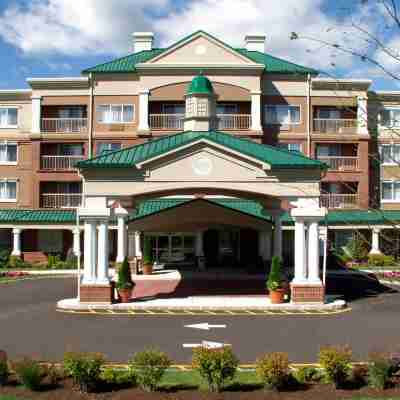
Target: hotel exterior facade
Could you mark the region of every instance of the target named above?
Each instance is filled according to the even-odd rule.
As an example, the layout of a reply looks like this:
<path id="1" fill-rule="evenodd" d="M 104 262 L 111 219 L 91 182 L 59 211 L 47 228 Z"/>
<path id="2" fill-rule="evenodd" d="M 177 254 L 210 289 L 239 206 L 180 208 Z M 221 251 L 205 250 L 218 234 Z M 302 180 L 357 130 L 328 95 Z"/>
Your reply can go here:
<path id="1" fill-rule="evenodd" d="M 154 48 L 152 33 L 134 33 L 133 54 L 84 70 L 80 78 L 27 78 L 30 89 L 0 91 L 0 246 L 12 249 L 12 254 L 32 263 L 46 262 L 48 255 L 82 251 L 84 258 L 83 296 L 89 301 L 109 299 L 108 265 L 110 261 L 121 262 L 126 256 L 140 258 L 144 236 L 150 236 L 156 262 L 173 266 L 260 268 L 275 255 L 283 257 L 286 266 L 294 268 L 292 299 L 296 301 L 323 301 L 323 287 L 320 275 L 320 260 L 325 239 L 333 246 L 342 246 L 356 232 L 362 232 L 370 243 L 371 252 L 380 252 L 387 238 L 396 238 L 400 211 L 400 138 L 396 132 L 400 95 L 395 92 L 370 92 L 371 80 L 350 79 L 338 80 L 319 77 L 318 71 L 282 60 L 265 53 L 265 36 L 246 36 L 244 48 L 234 48 L 203 31 L 198 31 L 164 49 Z"/>

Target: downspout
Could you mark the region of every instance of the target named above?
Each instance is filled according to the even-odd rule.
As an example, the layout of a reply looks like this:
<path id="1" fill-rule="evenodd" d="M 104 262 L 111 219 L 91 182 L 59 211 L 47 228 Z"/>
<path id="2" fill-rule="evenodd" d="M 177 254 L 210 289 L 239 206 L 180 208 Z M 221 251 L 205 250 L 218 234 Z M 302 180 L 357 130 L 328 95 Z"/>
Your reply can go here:
<path id="1" fill-rule="evenodd" d="M 311 157 L 311 125 L 310 127 L 311 119 L 311 75 L 307 73 L 307 153 L 308 157 Z"/>
<path id="2" fill-rule="evenodd" d="M 93 125 L 94 125 L 93 121 L 94 97 L 94 78 L 93 73 L 89 74 L 90 89 L 90 93 L 89 114 L 89 137 L 88 148 L 89 146 L 88 153 L 88 158 L 92 158 L 93 150 L 92 146 L 93 146 L 92 142 L 93 134 Z"/>

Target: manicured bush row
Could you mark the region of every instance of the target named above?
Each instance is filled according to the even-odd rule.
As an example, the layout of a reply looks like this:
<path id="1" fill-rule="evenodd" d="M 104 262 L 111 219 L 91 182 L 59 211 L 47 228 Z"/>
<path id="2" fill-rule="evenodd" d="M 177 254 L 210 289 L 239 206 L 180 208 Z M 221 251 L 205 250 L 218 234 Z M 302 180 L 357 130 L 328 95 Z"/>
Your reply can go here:
<path id="1" fill-rule="evenodd" d="M 45 383 L 55 388 L 65 377 L 70 377 L 78 390 L 82 392 L 98 391 L 104 388 L 114 390 L 139 386 L 143 390 L 151 392 L 158 390 L 162 379 L 172 362 L 165 352 L 152 348 L 133 354 L 127 369 L 105 367 L 105 357 L 98 353 L 65 353 L 62 368 L 52 365 L 44 366 L 37 361 L 27 357 L 10 364 L 4 351 L 0 351 L 0 386 L 7 385 L 11 366 L 20 383 L 32 391 L 40 390 Z M 384 353 L 371 353 L 368 363 L 360 365 L 352 365 L 352 352 L 348 346 L 326 346 L 319 351 L 319 367 L 304 367 L 294 368 L 290 365 L 287 353 L 275 352 L 262 355 L 256 361 L 256 377 L 265 389 L 277 391 L 300 388 L 312 384 L 333 384 L 337 389 L 359 387 L 367 384 L 374 389 L 383 390 L 391 386 L 393 378 L 400 370 L 400 359 Z M 215 349 L 201 347 L 193 350 L 192 367 L 209 391 L 221 392 L 237 375 L 239 361 L 230 346 Z"/>

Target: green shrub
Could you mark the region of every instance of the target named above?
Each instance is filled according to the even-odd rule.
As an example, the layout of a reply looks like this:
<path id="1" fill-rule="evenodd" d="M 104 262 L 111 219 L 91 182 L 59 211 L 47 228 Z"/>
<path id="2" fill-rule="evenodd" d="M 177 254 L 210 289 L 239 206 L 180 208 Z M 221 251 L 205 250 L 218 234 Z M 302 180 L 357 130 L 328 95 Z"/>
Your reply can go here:
<path id="1" fill-rule="evenodd" d="M 10 255 L 8 263 L 7 268 L 19 268 L 17 269 L 31 268 L 32 266 L 31 264 L 23 261 L 20 257 Z"/>
<path id="2" fill-rule="evenodd" d="M 52 386 L 57 386 L 60 381 L 64 378 L 64 374 L 62 369 L 56 365 L 55 364 L 51 364 L 45 367 L 44 368 L 44 374 L 47 378 L 48 379 L 48 383 Z"/>
<path id="3" fill-rule="evenodd" d="M 151 241 L 150 237 L 145 237 L 144 243 L 143 254 L 143 263 L 144 265 L 149 264 L 153 264 L 154 261 L 153 256 L 152 250 Z"/>
<path id="4" fill-rule="evenodd" d="M 359 387 L 366 385 L 366 381 L 368 373 L 368 367 L 365 365 L 355 365 L 352 370 L 351 377 L 353 384 Z"/>
<path id="5" fill-rule="evenodd" d="M 276 352 L 267 354 L 256 360 L 256 372 L 258 376 L 262 381 L 264 385 L 267 389 L 278 390 L 284 389 L 287 385 L 290 377 L 289 362 L 287 353 Z"/>
<path id="6" fill-rule="evenodd" d="M 368 382 L 369 386 L 373 388 L 382 390 L 386 388 L 389 382 L 392 375 L 392 369 L 393 365 L 389 357 L 383 354 L 372 354 L 369 361 L 368 368 Z"/>
<path id="7" fill-rule="evenodd" d="M 273 291 L 282 288 L 282 284 L 281 265 L 281 261 L 279 257 L 278 256 L 274 256 L 273 258 L 272 256 L 271 269 L 268 278 L 267 282 L 267 286 L 268 290 Z"/>
<path id="8" fill-rule="evenodd" d="M 9 249 L 0 249 L 0 268 L 7 268 L 9 261 L 10 255 L 11 253 Z"/>
<path id="9" fill-rule="evenodd" d="M 368 256 L 368 266 L 379 267 L 387 267 L 392 266 L 396 264 L 395 259 L 393 256 L 380 254 L 372 254 Z"/>
<path id="10" fill-rule="evenodd" d="M 128 289 L 132 288 L 133 284 L 131 275 L 131 271 L 129 265 L 128 259 L 126 256 L 124 260 L 121 264 L 118 270 L 118 280 L 116 284 L 117 289 Z"/>
<path id="11" fill-rule="evenodd" d="M 82 392 L 89 392 L 95 388 L 100 379 L 101 369 L 105 362 L 104 356 L 99 353 L 73 353 L 65 353 L 64 358 L 64 369 L 67 375 L 71 376 L 74 382 Z"/>
<path id="12" fill-rule="evenodd" d="M 321 370 L 313 367 L 300 367 L 295 371 L 294 376 L 299 383 L 303 384 L 313 382 L 319 382 L 323 379 L 323 374 Z"/>
<path id="13" fill-rule="evenodd" d="M 213 392 L 220 392 L 227 381 L 234 378 L 239 363 L 230 346 L 226 346 L 216 349 L 212 349 L 204 347 L 200 347 L 193 350 L 192 363 L 193 368 L 198 371 L 200 375 L 207 385 L 209 390 Z"/>
<path id="14" fill-rule="evenodd" d="M 6 384 L 8 379 L 9 374 L 9 370 L 7 360 L 0 360 L 0 387 Z"/>
<path id="15" fill-rule="evenodd" d="M 329 382 L 334 383 L 336 388 L 341 388 L 348 378 L 351 371 L 351 360 L 352 354 L 351 350 L 347 347 L 331 346 L 327 346 L 329 347 L 322 348 L 319 353 L 319 361 L 322 367 L 324 368 L 326 376 Z"/>
<path id="16" fill-rule="evenodd" d="M 129 366 L 131 371 L 136 377 L 138 385 L 145 391 L 155 391 L 165 372 L 171 364 L 171 361 L 166 354 L 156 349 L 149 349 L 136 353 L 130 361 Z"/>
<path id="17" fill-rule="evenodd" d="M 21 383 L 26 387 L 31 390 L 35 391 L 39 390 L 43 379 L 45 377 L 45 373 L 44 368 L 40 366 L 38 362 L 32 359 L 26 357 L 19 361 L 15 362 L 13 367 Z"/>
<path id="18" fill-rule="evenodd" d="M 369 252 L 365 242 L 360 238 L 353 238 L 353 239 L 349 241 L 347 245 L 343 248 L 344 253 L 349 257 L 350 257 L 351 261 L 359 262 L 364 260 L 367 259 L 368 255 Z"/>
<path id="19" fill-rule="evenodd" d="M 113 387 L 131 387 L 136 385 L 136 378 L 134 374 L 133 374 L 131 370 L 121 370 L 113 368 L 105 368 L 101 374 L 101 378 L 104 382 Z"/>

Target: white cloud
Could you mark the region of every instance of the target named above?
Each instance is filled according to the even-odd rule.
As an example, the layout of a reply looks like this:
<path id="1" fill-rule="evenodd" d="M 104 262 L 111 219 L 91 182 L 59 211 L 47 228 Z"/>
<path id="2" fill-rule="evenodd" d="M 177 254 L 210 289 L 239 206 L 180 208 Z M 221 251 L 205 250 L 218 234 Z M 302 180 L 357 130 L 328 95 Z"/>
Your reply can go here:
<path id="1" fill-rule="evenodd" d="M 151 25 L 151 21 L 146 10 L 166 6 L 169 0 L 34 0 L 26 5 L 19 4 L 8 7 L 0 17 L 0 34 L 5 41 L 15 46 L 24 53 L 31 55 L 47 53 L 58 53 L 71 55 L 100 54 L 118 54 L 128 51 L 131 44 L 129 34 L 133 32 L 147 29 Z"/>

